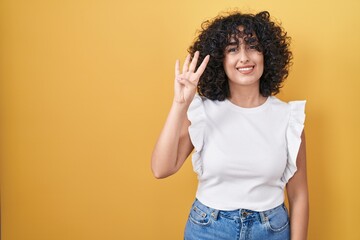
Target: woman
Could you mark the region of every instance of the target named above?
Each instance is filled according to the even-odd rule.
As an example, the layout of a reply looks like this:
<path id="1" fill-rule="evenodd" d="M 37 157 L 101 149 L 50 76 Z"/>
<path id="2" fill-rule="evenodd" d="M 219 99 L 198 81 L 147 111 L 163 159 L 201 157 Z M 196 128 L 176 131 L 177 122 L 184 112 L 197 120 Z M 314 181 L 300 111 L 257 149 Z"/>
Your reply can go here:
<path id="1" fill-rule="evenodd" d="M 156 178 L 164 178 L 177 172 L 194 148 L 192 163 L 199 180 L 196 197 L 191 209 L 185 229 L 185 239 L 253 239 L 302 240 L 307 239 L 308 215 L 309 209 L 306 170 L 305 135 L 303 130 L 305 101 L 293 101 L 286 103 L 275 97 L 287 76 L 292 57 L 289 47 L 290 39 L 281 27 L 271 20 L 267 11 L 253 15 L 236 12 L 204 22 L 199 36 L 191 47 L 181 70 L 179 61 L 176 61 L 175 74 L 175 91 L 173 103 L 164 127 L 156 144 L 152 156 L 152 171 Z M 290 213 L 284 204 L 284 192 L 285 186 L 288 194 Z"/>

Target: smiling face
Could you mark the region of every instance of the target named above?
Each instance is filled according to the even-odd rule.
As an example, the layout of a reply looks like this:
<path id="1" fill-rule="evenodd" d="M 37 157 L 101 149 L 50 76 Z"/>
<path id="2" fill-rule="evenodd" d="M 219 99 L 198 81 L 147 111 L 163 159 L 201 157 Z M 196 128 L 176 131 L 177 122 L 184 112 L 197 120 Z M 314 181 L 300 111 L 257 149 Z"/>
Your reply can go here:
<path id="1" fill-rule="evenodd" d="M 223 63 L 225 72 L 229 80 L 229 87 L 231 88 L 235 86 L 245 86 L 254 85 L 259 86 L 260 80 L 264 70 L 264 58 L 263 53 L 259 51 L 258 44 L 255 34 L 249 37 L 244 34 L 238 38 L 239 45 L 237 44 L 234 37 L 230 40 L 230 44 L 225 48 L 224 61 Z M 242 34 L 244 32 L 244 28 L 241 25 L 238 29 Z"/>

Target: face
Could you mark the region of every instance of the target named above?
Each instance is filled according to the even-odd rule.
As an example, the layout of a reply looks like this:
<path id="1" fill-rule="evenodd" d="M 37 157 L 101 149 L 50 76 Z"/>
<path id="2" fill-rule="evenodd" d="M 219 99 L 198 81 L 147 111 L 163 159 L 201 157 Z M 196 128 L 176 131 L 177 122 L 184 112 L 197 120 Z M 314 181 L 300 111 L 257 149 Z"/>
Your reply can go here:
<path id="1" fill-rule="evenodd" d="M 230 42 L 230 45 L 226 47 L 225 52 L 224 62 L 223 63 L 225 72 L 229 80 L 229 84 L 230 88 L 234 86 L 247 86 L 252 85 L 259 86 L 260 78 L 262 76 L 264 68 L 264 58 L 263 53 L 258 51 L 256 45 L 258 43 L 250 44 L 246 43 L 243 38 L 239 38 L 239 45 L 238 47 L 233 38 Z M 244 29 L 241 25 L 238 30 L 243 31 Z"/>

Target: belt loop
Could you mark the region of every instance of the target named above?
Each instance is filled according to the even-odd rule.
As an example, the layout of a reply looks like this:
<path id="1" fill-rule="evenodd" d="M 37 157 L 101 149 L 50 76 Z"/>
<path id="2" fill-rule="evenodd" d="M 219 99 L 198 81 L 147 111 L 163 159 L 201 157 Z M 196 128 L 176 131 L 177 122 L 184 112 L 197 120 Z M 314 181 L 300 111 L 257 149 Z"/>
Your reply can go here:
<path id="1" fill-rule="evenodd" d="M 219 212 L 219 210 L 214 209 L 213 211 L 212 209 L 211 216 L 214 220 L 217 220 Z"/>
<path id="2" fill-rule="evenodd" d="M 263 211 L 259 212 L 259 213 L 261 220 L 262 224 L 266 223 L 267 219 L 267 217 L 264 212 L 265 211 Z"/>

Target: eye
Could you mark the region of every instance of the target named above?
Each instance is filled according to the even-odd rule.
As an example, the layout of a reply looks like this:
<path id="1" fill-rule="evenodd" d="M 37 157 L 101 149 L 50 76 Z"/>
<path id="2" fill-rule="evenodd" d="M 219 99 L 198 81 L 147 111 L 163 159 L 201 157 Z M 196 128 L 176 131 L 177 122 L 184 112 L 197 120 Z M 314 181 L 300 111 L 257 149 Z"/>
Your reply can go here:
<path id="1" fill-rule="evenodd" d="M 257 50 L 257 45 L 249 45 L 247 48 L 250 50 Z"/>
<path id="2" fill-rule="evenodd" d="M 226 51 L 229 53 L 238 51 L 237 50 L 237 48 L 235 47 L 231 47 L 233 48 L 230 48 Z"/>

